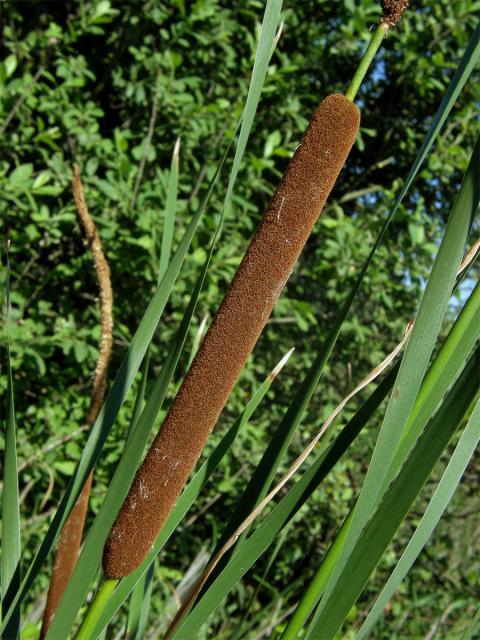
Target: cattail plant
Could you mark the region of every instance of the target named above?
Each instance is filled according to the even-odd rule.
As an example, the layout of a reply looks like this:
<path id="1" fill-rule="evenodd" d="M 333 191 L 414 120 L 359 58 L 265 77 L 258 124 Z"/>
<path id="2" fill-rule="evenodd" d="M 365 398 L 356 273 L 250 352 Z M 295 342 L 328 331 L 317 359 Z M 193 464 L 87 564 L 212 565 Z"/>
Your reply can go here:
<path id="1" fill-rule="evenodd" d="M 202 206 L 197 210 L 170 261 L 170 249 L 176 208 L 172 205 L 161 242 L 164 274 L 136 331 L 71 478 L 64 496 L 28 568 L 21 555 L 13 389 L 10 362 L 9 369 L 2 525 L 3 544 L 1 562 L 2 617 L 0 635 L 10 638 L 30 635 L 31 610 L 22 621 L 20 613 L 80 491 L 81 495 L 61 534 L 42 632 L 48 640 L 76 636 L 77 640 L 90 640 L 107 635 L 106 627 L 131 595 L 126 630 L 114 633 L 133 639 L 144 636 L 155 559 L 182 522 L 188 528 L 193 521 L 185 518 L 265 394 L 271 381 L 262 384 L 230 429 L 186 483 L 241 370 L 262 331 L 354 144 L 361 116 L 354 101 L 368 69 L 387 32 L 397 23 L 408 2 L 384 0 L 382 17 L 345 95 L 332 93 L 318 106 L 196 356 L 188 361 L 186 378 L 173 392 L 174 399 L 141 468 L 140 461 L 182 354 L 222 221 L 218 223 L 215 238 L 151 393 L 144 395 L 149 347 L 227 154 L 227 150 L 211 182 Z M 339 404 L 321 428 L 312 418 L 313 437 L 278 483 L 273 480 L 285 461 L 286 450 L 301 423 L 353 303 L 388 227 L 480 57 L 480 26 L 472 36 L 435 116 L 407 179 L 320 346 L 313 352 L 309 369 L 300 375 L 285 412 L 222 532 L 208 565 L 192 576 L 174 620 L 169 620 L 169 606 L 156 620 L 150 637 L 196 638 L 211 615 L 297 515 L 360 434 L 389 398 L 379 431 L 369 430 L 375 446 L 361 489 L 351 499 L 351 511 L 329 548 L 318 561 L 313 581 L 304 589 L 307 571 L 295 577 L 277 599 L 261 601 L 263 621 L 268 617 L 268 627 L 255 635 L 282 635 L 283 640 L 336 637 L 368 580 L 454 434 L 473 413 L 445 473 L 448 486 L 434 495 L 424 516 L 427 522 L 408 544 L 408 562 L 399 560 L 400 574 L 416 558 L 459 481 L 460 459 L 465 468 L 480 437 L 480 402 L 471 411 L 479 390 L 480 287 L 470 294 L 447 337 L 435 349 L 453 290 L 480 248 L 476 243 L 458 269 L 479 203 L 480 140 L 475 147 L 414 320 L 399 346 Z M 77 561 L 93 469 L 143 362 L 144 370 L 125 447 Z M 224 206 L 229 203 L 279 30 L 281 0 L 268 0 Z M 330 424 L 349 399 L 385 370 L 406 345 L 402 359 L 336 433 L 331 433 Z M 103 397 L 107 356 L 97 370 L 87 422 L 92 423 Z M 385 593 L 370 613 L 358 637 L 365 637 L 385 605 Z M 87 209 L 77 168 L 73 187 L 79 215 Z M 247 622 L 233 634 L 249 636 L 258 619 L 248 620 L 248 606 L 241 611 Z M 97 589 L 83 622 L 77 629 L 76 618 L 92 589 Z M 152 138 L 157 105 L 155 95 L 147 140 Z M 391 577 L 387 594 L 398 588 L 398 574 Z M 86 225 L 95 259 L 100 249 Z M 211 627 L 223 635 L 232 635 L 223 624 Z M 99 351 L 111 347 L 111 333 Z M 273 551 L 267 566 L 278 562 Z M 97 575 L 103 557 L 104 575 Z M 255 592 L 251 605 L 261 604 Z M 291 616 L 293 599 L 299 604 Z"/>
<path id="2" fill-rule="evenodd" d="M 360 112 L 353 99 L 372 59 L 389 27 L 397 23 L 408 4 L 407 0 L 384 0 L 383 16 L 365 56 L 346 95 L 332 93 L 320 103 L 301 142 L 292 158 L 192 364 L 146 457 L 135 478 L 105 545 L 103 566 L 107 579 L 119 579 L 129 574 L 138 567 L 153 544 L 201 453 L 210 434 L 248 357 L 255 345 L 329 196 L 355 141 L 360 126 Z"/>
<path id="3" fill-rule="evenodd" d="M 82 184 L 79 167 L 75 164 L 73 168 L 72 190 L 77 212 L 85 234 L 85 238 L 91 250 L 98 287 L 100 304 L 101 332 L 98 357 L 91 386 L 90 404 L 86 416 L 86 424 L 92 427 L 97 417 L 105 397 L 107 372 L 112 350 L 112 330 L 113 326 L 112 309 L 113 299 L 109 267 L 96 226 L 89 213 Z M 43 619 L 40 638 L 44 638 L 75 567 L 81 543 L 93 477 L 91 472 L 65 524 L 59 538 Z"/>
<path id="4" fill-rule="evenodd" d="M 345 95 L 338 93 L 329 95 L 321 102 L 292 158 L 203 341 L 133 482 L 107 539 L 103 555 L 103 569 L 106 580 L 97 597 L 97 609 L 119 579 L 129 575 L 140 565 L 153 545 L 193 469 L 243 367 L 262 331 L 330 194 L 355 141 L 360 125 L 360 111 L 353 101 L 367 71 L 390 26 L 398 22 L 408 3 L 404 0 L 382 2 L 383 15 Z M 78 637 L 85 637 L 86 627 L 92 623 L 88 615 Z"/>
<path id="5" fill-rule="evenodd" d="M 138 567 L 153 544 L 201 453 L 238 376 L 268 319 L 323 208 L 355 141 L 360 126 L 360 111 L 353 101 L 364 76 L 390 25 L 397 22 L 407 4 L 404 0 L 400 2 L 383 2 L 383 16 L 346 94 L 331 94 L 320 103 L 243 258 L 239 268 L 155 439 L 138 472 L 110 533 L 104 549 L 103 566 L 107 580 L 117 580 L 129 574 Z"/>

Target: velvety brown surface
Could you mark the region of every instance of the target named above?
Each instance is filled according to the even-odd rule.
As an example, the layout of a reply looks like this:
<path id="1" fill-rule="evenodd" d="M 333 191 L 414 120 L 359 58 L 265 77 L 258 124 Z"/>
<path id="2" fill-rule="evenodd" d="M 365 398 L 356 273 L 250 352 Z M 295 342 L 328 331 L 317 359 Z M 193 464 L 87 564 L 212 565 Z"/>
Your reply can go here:
<path id="1" fill-rule="evenodd" d="M 382 22 L 391 26 L 396 25 L 400 20 L 403 14 L 409 5 L 409 0 L 382 0 Z"/>
<path id="2" fill-rule="evenodd" d="M 150 549 L 203 449 L 207 438 L 217 419 L 284 286 L 350 151 L 358 131 L 360 116 L 358 108 L 342 95 L 336 94 L 327 97 L 319 106 L 300 145 L 297 149 L 240 266 L 161 428 L 134 481 L 105 546 L 103 565 L 107 578 L 121 578 L 135 570 Z"/>

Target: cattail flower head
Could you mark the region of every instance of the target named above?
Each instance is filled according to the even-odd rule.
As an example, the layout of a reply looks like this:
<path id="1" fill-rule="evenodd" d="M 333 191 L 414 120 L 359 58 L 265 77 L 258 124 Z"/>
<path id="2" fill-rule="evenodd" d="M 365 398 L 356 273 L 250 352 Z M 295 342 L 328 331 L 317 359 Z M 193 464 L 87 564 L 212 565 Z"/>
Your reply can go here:
<path id="1" fill-rule="evenodd" d="M 390 26 L 395 26 L 399 22 L 409 5 L 409 0 L 382 0 L 381 4 L 382 8 L 382 14 L 381 23 Z"/>
<path id="2" fill-rule="evenodd" d="M 134 571 L 151 548 L 203 449 L 210 432 L 214 426 L 242 369 L 270 315 L 333 187 L 358 133 L 360 114 L 357 106 L 342 94 L 332 94 L 322 101 L 315 113 L 252 240 L 239 268 L 156 437 L 135 479 L 108 538 L 104 551 L 103 566 L 107 578 L 121 578 Z"/>

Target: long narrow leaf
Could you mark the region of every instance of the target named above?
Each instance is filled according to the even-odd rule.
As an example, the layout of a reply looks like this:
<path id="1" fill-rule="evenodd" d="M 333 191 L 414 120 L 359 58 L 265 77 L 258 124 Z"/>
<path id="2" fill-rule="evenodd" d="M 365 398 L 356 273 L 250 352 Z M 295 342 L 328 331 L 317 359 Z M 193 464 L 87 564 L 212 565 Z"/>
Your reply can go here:
<path id="1" fill-rule="evenodd" d="M 468 234 L 480 201 L 480 185 L 478 178 L 480 171 L 480 145 L 477 141 L 459 192 L 451 213 L 447 227 L 422 299 L 415 323 L 376 444 L 363 486 L 358 499 L 342 553 L 330 578 L 316 616 L 321 616 L 338 579 L 356 545 L 356 541 L 385 489 L 389 479 L 393 476 L 401 461 L 395 457 L 395 453 L 405 431 L 405 427 L 417 396 L 443 320 L 462 258 Z"/>
<path id="2" fill-rule="evenodd" d="M 152 588 L 152 583 L 154 563 L 152 563 L 139 582 L 135 586 L 131 595 L 127 622 L 126 635 L 129 640 L 143 640 L 148 619 Z"/>
<path id="3" fill-rule="evenodd" d="M 258 45 L 256 51 L 252 74 L 242 120 L 242 125 L 225 198 L 224 213 L 230 201 L 243 157 L 245 149 L 252 127 L 260 94 L 262 90 L 268 67 L 276 42 L 276 33 L 279 22 L 283 0 L 267 0 Z"/>
<path id="4" fill-rule="evenodd" d="M 475 408 L 441 479 L 415 532 L 386 584 L 368 615 L 357 636 L 357 640 L 366 638 L 381 615 L 389 600 L 410 569 L 433 532 L 449 503 L 480 440 L 480 399 Z"/>
<path id="5" fill-rule="evenodd" d="M 429 419 L 460 370 L 480 335 L 480 281 L 467 300 L 460 314 L 427 373 L 407 423 L 389 475 L 389 481 L 393 478 L 396 469 L 400 467 Z"/>
<path id="6" fill-rule="evenodd" d="M 11 364 L 9 332 L 10 312 L 10 266 L 7 252 L 6 287 L 6 314 L 7 340 L 6 349 L 7 379 L 7 387 L 5 421 L 5 439 L 3 459 L 2 526 L 1 582 L 2 604 L 2 615 L 6 612 L 11 604 L 10 594 L 15 592 L 20 587 L 20 558 L 21 554 L 19 497 L 15 411 L 14 404 L 14 391 Z M 20 624 L 20 610 L 17 608 L 6 629 L 5 636 L 9 638 L 19 638 Z"/>
<path id="7" fill-rule="evenodd" d="M 159 280 L 162 279 L 167 269 L 170 259 L 173 240 L 175 221 L 175 217 L 177 205 L 178 185 L 179 157 L 180 139 L 177 139 L 174 148 L 171 164 L 168 182 L 166 203 L 164 213 L 164 224 L 162 236 L 161 250 L 159 268 Z"/>
<path id="8" fill-rule="evenodd" d="M 178 191 L 179 156 L 180 140 L 178 137 L 174 147 L 168 181 L 166 202 L 165 207 L 158 280 L 161 281 L 167 269 L 170 260 L 173 240 Z M 133 640 L 137 640 L 143 636 L 149 612 L 153 570 L 153 564 L 134 588 L 132 594 L 128 612 L 127 627 L 127 636 Z M 140 385 L 129 430 L 129 434 L 137 423 L 143 405 L 150 358 L 150 346 L 144 360 Z"/>
<path id="9" fill-rule="evenodd" d="M 340 575 L 331 592 L 326 592 L 305 637 L 312 640 L 320 637 L 325 640 L 329 640 L 334 637 L 367 581 L 427 480 L 432 470 L 455 432 L 458 428 L 480 388 L 480 381 L 477 374 L 480 363 L 480 349 L 478 347 L 437 413 L 430 422 L 402 468 L 359 537 L 350 556 L 348 564 L 342 567 Z"/>

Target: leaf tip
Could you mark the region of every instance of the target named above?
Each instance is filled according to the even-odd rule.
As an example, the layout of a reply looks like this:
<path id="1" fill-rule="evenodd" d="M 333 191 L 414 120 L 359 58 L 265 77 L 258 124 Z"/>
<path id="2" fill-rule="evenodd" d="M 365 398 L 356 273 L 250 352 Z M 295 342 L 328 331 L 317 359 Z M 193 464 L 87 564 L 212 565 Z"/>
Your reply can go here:
<path id="1" fill-rule="evenodd" d="M 269 376 L 269 379 L 272 381 L 276 378 L 288 361 L 293 353 L 296 347 L 292 347 L 282 358 L 275 367 L 272 371 Z"/>

